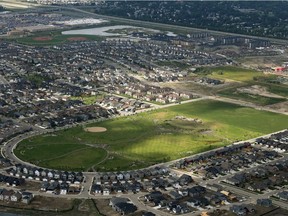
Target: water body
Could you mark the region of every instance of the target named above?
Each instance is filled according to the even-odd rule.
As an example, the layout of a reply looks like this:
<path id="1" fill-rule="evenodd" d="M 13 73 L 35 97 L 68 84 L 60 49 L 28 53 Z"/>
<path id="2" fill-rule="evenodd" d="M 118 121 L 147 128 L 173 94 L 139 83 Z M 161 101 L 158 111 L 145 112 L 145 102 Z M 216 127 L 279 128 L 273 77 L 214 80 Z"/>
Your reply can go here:
<path id="1" fill-rule="evenodd" d="M 88 35 L 107 36 L 120 36 L 124 34 L 114 33 L 105 32 L 110 30 L 125 29 L 141 29 L 155 32 L 159 32 L 158 30 L 145 28 L 133 26 L 125 25 L 117 25 L 115 26 L 110 26 L 91 28 L 75 30 L 71 30 L 62 32 L 63 35 Z"/>

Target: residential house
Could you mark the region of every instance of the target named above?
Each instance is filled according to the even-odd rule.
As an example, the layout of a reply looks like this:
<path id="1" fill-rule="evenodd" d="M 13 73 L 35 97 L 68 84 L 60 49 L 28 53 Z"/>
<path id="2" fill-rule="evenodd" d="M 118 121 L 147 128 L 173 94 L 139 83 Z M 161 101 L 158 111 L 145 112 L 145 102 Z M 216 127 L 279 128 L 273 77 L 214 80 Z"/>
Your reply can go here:
<path id="1" fill-rule="evenodd" d="M 182 186 L 187 185 L 193 182 L 193 180 L 191 176 L 186 174 L 183 174 L 178 180 L 179 184 Z"/>
<path id="2" fill-rule="evenodd" d="M 103 192 L 104 197 L 106 195 L 110 195 L 110 189 L 106 188 L 105 189 L 104 187 Z"/>
<path id="3" fill-rule="evenodd" d="M 34 171 L 34 175 L 38 177 L 40 176 L 41 172 L 42 169 L 37 169 Z"/>
<path id="4" fill-rule="evenodd" d="M 68 177 L 68 181 L 73 182 L 74 182 L 75 176 L 76 174 L 73 172 L 69 172 Z"/>
<path id="5" fill-rule="evenodd" d="M 257 182 L 253 183 L 250 185 L 249 185 L 247 189 L 251 190 L 252 191 L 256 191 L 260 192 L 265 190 L 268 189 L 268 183 L 267 185 L 266 181 L 260 181 L 262 182 Z"/>
<path id="6" fill-rule="evenodd" d="M 163 203 L 163 200 L 166 200 L 162 193 L 158 191 L 154 191 L 149 194 L 145 195 L 145 199 L 150 202 L 152 202 L 155 206 L 159 206 L 162 201 Z"/>
<path id="7" fill-rule="evenodd" d="M 154 213 L 150 212 L 144 212 L 143 211 L 142 216 L 156 216 Z"/>
<path id="8" fill-rule="evenodd" d="M 19 192 L 15 192 L 13 195 L 12 194 L 10 198 L 12 202 L 17 202 L 21 200 L 22 196 Z"/>
<path id="9" fill-rule="evenodd" d="M 68 191 L 69 185 L 67 183 L 64 183 L 60 184 L 60 194 L 62 195 L 66 195 Z"/>
<path id="10" fill-rule="evenodd" d="M 124 175 L 120 172 L 117 172 L 117 179 L 119 180 L 123 180 L 124 179 Z"/>
<path id="11" fill-rule="evenodd" d="M 213 191 L 218 192 L 216 191 L 220 191 L 224 188 L 222 186 L 215 184 L 207 184 L 206 187 L 207 188 Z"/>
<path id="12" fill-rule="evenodd" d="M 200 186 L 195 186 L 193 187 L 188 189 L 188 193 L 190 197 L 197 197 L 205 193 L 206 191 L 206 189 L 204 187 Z"/>
<path id="13" fill-rule="evenodd" d="M 33 197 L 34 197 L 32 193 L 28 192 L 22 192 L 22 202 L 26 204 L 28 204 L 32 201 Z"/>
<path id="14" fill-rule="evenodd" d="M 93 184 L 91 188 L 91 193 L 97 194 L 101 194 L 102 192 L 102 188 L 100 184 Z"/>
<path id="15" fill-rule="evenodd" d="M 179 189 L 178 192 L 181 196 L 185 197 L 188 196 L 189 192 L 188 189 L 184 188 L 183 189 Z"/>
<path id="16" fill-rule="evenodd" d="M 48 187 L 46 191 L 48 193 L 55 193 L 57 189 L 58 191 L 59 187 L 59 183 L 57 182 L 51 182 L 51 183 Z"/>
<path id="17" fill-rule="evenodd" d="M 109 206 L 111 206 L 114 210 L 115 205 L 118 203 L 125 203 L 129 202 L 129 199 L 127 198 L 117 197 L 113 197 L 110 199 Z"/>
<path id="18" fill-rule="evenodd" d="M 176 191 L 170 191 L 168 195 L 173 199 L 176 200 L 180 199 L 183 197 Z"/>
<path id="19" fill-rule="evenodd" d="M 124 179 L 126 180 L 130 180 L 131 176 L 129 172 L 125 172 L 124 175 Z"/>
<path id="20" fill-rule="evenodd" d="M 65 171 L 61 173 L 61 180 L 66 181 L 67 181 L 68 176 L 68 172 L 66 171 Z"/>
<path id="21" fill-rule="evenodd" d="M 232 205 L 234 206 L 230 207 L 230 211 L 231 211 L 237 215 L 238 216 L 246 216 L 248 213 L 247 209 L 243 206 L 241 205 Z"/>
<path id="22" fill-rule="evenodd" d="M 59 180 L 61 177 L 61 172 L 59 171 L 55 171 L 54 175 L 54 179 L 57 180 Z"/>
<path id="23" fill-rule="evenodd" d="M 277 197 L 281 200 L 288 201 L 288 191 L 283 191 L 278 193 L 277 192 L 276 197 Z"/>
<path id="24" fill-rule="evenodd" d="M 193 197 L 188 200 L 187 200 L 186 204 L 189 206 L 194 207 L 201 206 L 199 207 L 204 207 L 209 205 L 209 201 L 206 198 L 198 196 L 199 197 Z"/>
<path id="25" fill-rule="evenodd" d="M 46 177 L 48 172 L 48 170 L 44 170 L 46 169 L 42 170 L 41 175 L 42 177 Z"/>
<path id="26" fill-rule="evenodd" d="M 79 193 L 80 193 L 82 188 L 81 185 L 77 184 L 73 183 L 75 184 L 69 184 L 68 187 L 68 191 L 66 192 L 70 193 L 74 193 L 72 194 Z"/>
<path id="27" fill-rule="evenodd" d="M 50 180 L 51 179 L 54 177 L 54 171 L 48 171 L 47 176 Z"/>
<path id="28" fill-rule="evenodd" d="M 3 200 L 6 201 L 10 201 L 11 200 L 11 196 L 15 193 L 14 192 L 13 190 L 7 190 L 3 191 L 1 195 L 3 195 Z"/>
<path id="29" fill-rule="evenodd" d="M 84 177 L 82 172 L 77 172 L 75 176 L 75 182 L 73 183 L 77 183 L 77 182 L 81 183 L 83 181 Z"/>
<path id="30" fill-rule="evenodd" d="M 40 191 L 41 190 L 42 191 L 46 191 L 49 186 L 50 186 L 50 183 L 46 181 L 43 181 L 41 185 Z"/>
<path id="31" fill-rule="evenodd" d="M 0 189 L 0 200 L 4 201 L 2 200 L 4 200 L 4 196 L 7 190 L 5 189 Z"/>
<path id="32" fill-rule="evenodd" d="M 134 204 L 130 203 L 121 202 L 116 204 L 115 203 L 114 209 L 122 215 L 127 215 L 135 212 L 136 210 L 137 212 L 137 208 Z"/>
<path id="33" fill-rule="evenodd" d="M 265 207 L 271 207 L 272 205 L 272 200 L 270 199 L 257 199 L 257 205 L 259 205 Z"/>

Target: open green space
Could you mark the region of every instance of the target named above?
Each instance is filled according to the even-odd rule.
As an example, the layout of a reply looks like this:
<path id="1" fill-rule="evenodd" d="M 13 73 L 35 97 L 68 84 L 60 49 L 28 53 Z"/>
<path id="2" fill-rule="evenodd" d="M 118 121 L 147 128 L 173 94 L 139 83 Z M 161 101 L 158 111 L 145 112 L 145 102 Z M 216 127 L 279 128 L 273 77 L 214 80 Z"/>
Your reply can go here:
<path id="1" fill-rule="evenodd" d="M 206 75 L 211 78 L 232 81 L 230 80 L 243 82 L 247 81 L 251 81 L 256 76 L 260 77 L 265 75 L 262 72 L 250 69 L 243 68 L 232 66 L 221 66 L 219 67 L 210 67 L 198 68 L 195 72 L 196 74 L 201 75 L 201 76 Z"/>
<path id="2" fill-rule="evenodd" d="M 270 92 L 274 94 L 275 94 L 288 98 L 288 85 L 283 84 L 279 84 L 266 82 L 261 81 L 257 81 L 252 83 L 255 84 L 260 85 L 266 88 L 268 92 Z"/>
<path id="3" fill-rule="evenodd" d="M 51 32 L 44 31 L 46 32 L 41 32 L 25 37 L 14 39 L 16 42 L 27 45 L 40 46 L 50 46 L 65 43 L 69 42 L 73 42 L 74 41 L 69 39 L 73 38 L 82 37 L 86 40 L 99 41 L 104 40 L 104 37 L 91 35 L 63 35 L 62 36 L 61 31 L 49 31 Z M 38 37 L 51 37 L 51 40 L 46 40 L 40 41 L 42 40 L 37 40 Z"/>
<path id="4" fill-rule="evenodd" d="M 89 169 L 94 164 L 95 169 L 99 171 L 106 171 L 127 170 L 141 168 L 157 163 L 168 161 L 229 144 L 235 141 L 244 140 L 287 128 L 288 128 L 288 116 L 254 109 L 217 101 L 205 100 L 201 101 L 174 106 L 167 108 L 155 110 L 143 113 L 95 123 L 86 126 L 106 127 L 107 131 L 99 133 L 84 132 L 83 127 L 77 127 L 56 132 L 52 134 L 39 136 L 22 141 L 15 150 L 15 154 L 23 160 L 32 161 L 41 161 L 46 163 L 45 167 L 54 168 L 59 164 L 72 170 L 80 167 L 84 170 Z M 94 144 L 103 145 L 105 150 L 94 148 L 95 152 L 90 154 L 87 150 L 87 144 Z M 60 152 L 59 148 L 62 148 L 68 151 Z M 109 155 L 106 157 L 105 149 Z M 65 145 L 69 146 L 70 150 Z"/>
<path id="5" fill-rule="evenodd" d="M 190 69 L 188 68 L 192 66 L 184 62 L 176 61 L 158 61 L 154 63 L 158 64 L 156 65 L 163 66 L 167 66 L 169 67 L 182 69 L 183 70 L 188 69 Z"/>
<path id="6" fill-rule="evenodd" d="M 105 97 L 105 94 L 103 93 L 96 95 L 85 95 L 77 97 L 76 96 L 74 97 L 69 98 L 72 100 L 79 100 L 84 101 L 82 102 L 86 105 L 90 105 L 94 104 L 97 100 L 102 99 Z"/>
<path id="7" fill-rule="evenodd" d="M 81 149 L 77 151 L 71 152 L 66 155 L 60 156 L 62 157 L 48 159 L 44 161 L 43 161 L 39 164 L 44 167 L 49 167 L 55 169 L 80 171 L 87 170 L 88 167 L 92 167 L 100 161 L 105 159 L 107 153 L 104 149 L 91 147 Z M 70 163 L 72 159 L 73 163 Z"/>
<path id="8" fill-rule="evenodd" d="M 265 106 L 266 105 L 270 105 L 286 101 L 288 99 L 282 98 L 269 97 L 255 94 L 246 93 L 237 91 L 237 89 L 227 89 L 217 93 L 221 96 L 232 98 L 235 99 L 249 102 L 253 103 L 257 105 Z"/>
<path id="9" fill-rule="evenodd" d="M 23 155 L 27 160 L 32 161 L 38 163 L 39 161 L 51 158 L 56 158 L 64 154 L 78 150 L 85 147 L 84 145 L 74 144 L 66 144 L 60 145 L 48 144 L 43 144 L 39 145 L 29 145 L 21 146 L 17 148 L 15 153 L 19 155 L 20 159 Z M 38 156 L 39 152 L 41 152 L 41 157 Z M 56 147 L 57 151 L 54 151 Z"/>
<path id="10" fill-rule="evenodd" d="M 30 162 L 42 167 L 47 167 L 55 169 L 66 170 L 82 171 L 87 169 L 91 167 L 106 157 L 107 153 L 104 149 L 92 147 L 88 147 L 87 145 L 79 144 L 70 144 L 53 142 L 47 143 L 43 143 L 35 145 L 30 144 L 34 142 L 30 140 L 25 144 L 21 145 L 15 150 L 15 154 L 21 159 L 30 161 Z"/>
<path id="11" fill-rule="evenodd" d="M 220 67 L 208 67 L 198 68 L 194 73 L 197 75 L 202 77 L 205 76 L 216 79 L 222 80 L 228 82 L 235 81 L 234 85 L 229 84 L 228 89 L 226 85 L 221 89 L 216 90 L 217 94 L 221 96 L 254 103 L 254 104 L 263 106 L 270 105 L 286 101 L 288 96 L 288 86 L 280 82 L 281 77 L 275 75 L 267 74 L 254 70 L 232 66 L 222 66 Z M 243 88 L 241 87 L 249 88 L 256 85 L 266 90 L 267 94 L 262 94 L 261 89 L 258 93 L 254 93 L 244 92 L 238 91 L 238 88 Z M 284 97 L 285 98 L 277 97 L 276 95 Z"/>
<path id="12" fill-rule="evenodd" d="M 288 98 L 288 86 L 286 85 L 287 86 L 283 85 L 271 84 L 264 84 L 264 86 L 266 86 L 269 92 L 280 95 L 284 97 Z"/>
<path id="13" fill-rule="evenodd" d="M 279 82 L 276 82 L 275 76 L 271 75 L 268 76 L 255 77 L 254 76 L 253 81 L 248 81 L 243 84 L 238 85 L 230 88 L 226 88 L 217 92 L 218 95 L 226 97 L 245 101 L 255 103 L 253 104 L 265 106 L 266 105 L 270 105 L 282 102 L 287 101 L 288 97 L 288 85 L 283 84 Z M 259 91 L 259 94 L 256 93 L 254 94 L 246 92 L 241 92 L 236 89 L 244 87 L 246 88 L 250 88 L 253 86 L 259 86 L 257 87 L 263 89 L 268 93 L 264 96 L 265 95 L 259 95 L 260 93 L 264 93 Z"/>

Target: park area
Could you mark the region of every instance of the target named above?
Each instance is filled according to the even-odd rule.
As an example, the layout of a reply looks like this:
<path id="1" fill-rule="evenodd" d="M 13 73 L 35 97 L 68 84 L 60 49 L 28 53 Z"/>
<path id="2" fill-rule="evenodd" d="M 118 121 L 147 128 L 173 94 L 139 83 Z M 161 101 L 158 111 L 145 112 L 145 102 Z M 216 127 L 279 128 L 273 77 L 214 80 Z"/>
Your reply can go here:
<path id="1" fill-rule="evenodd" d="M 76 127 L 49 134 L 39 136 L 22 141 L 14 151 L 17 156 L 21 159 L 43 167 L 65 170 L 109 171 L 128 170 L 142 168 L 155 164 L 169 161 L 230 144 L 236 141 L 249 139 L 273 132 L 288 128 L 288 116 L 254 109 L 217 101 L 207 100 L 200 101 L 189 103 L 118 118 L 91 124 L 84 127 Z"/>
<path id="2" fill-rule="evenodd" d="M 64 43 L 82 41 L 96 41 L 103 40 L 103 37 L 90 35 L 62 35 L 61 32 L 55 31 L 54 33 L 53 31 L 49 33 L 45 32 L 43 32 L 37 33 L 33 35 L 16 39 L 18 43 L 25 44 L 25 45 L 42 46 L 50 46 Z"/>
<path id="3" fill-rule="evenodd" d="M 281 107 L 281 103 L 287 102 L 288 92 L 288 85 L 281 81 L 281 76 L 277 76 L 272 74 L 266 74 L 260 71 L 232 66 L 220 66 L 218 67 L 209 67 L 199 68 L 195 71 L 196 77 L 203 77 L 203 76 L 223 81 L 225 85 L 207 86 L 201 86 L 201 91 L 206 90 L 205 94 L 216 94 L 220 96 L 234 99 L 255 104 L 261 106 L 265 106 L 277 104 Z M 186 88 L 189 90 L 190 85 Z"/>
<path id="4" fill-rule="evenodd" d="M 212 78 L 217 79 L 228 81 L 234 81 L 243 82 L 253 80 L 253 78 L 259 76 L 263 76 L 263 74 L 262 72 L 250 69 L 243 68 L 231 66 L 220 66 L 222 67 L 218 67 L 207 69 L 209 70 L 208 77 Z"/>

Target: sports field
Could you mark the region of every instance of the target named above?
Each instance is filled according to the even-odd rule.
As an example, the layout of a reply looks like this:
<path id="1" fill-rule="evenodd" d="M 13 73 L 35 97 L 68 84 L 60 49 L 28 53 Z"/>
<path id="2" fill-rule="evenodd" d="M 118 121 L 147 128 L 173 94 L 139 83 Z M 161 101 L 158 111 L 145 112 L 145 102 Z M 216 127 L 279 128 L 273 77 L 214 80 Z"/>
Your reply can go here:
<path id="1" fill-rule="evenodd" d="M 91 40 L 96 41 L 103 40 L 103 37 L 98 36 L 86 35 L 62 35 L 61 32 L 48 32 L 42 33 L 42 32 L 37 34 L 25 37 L 19 38 L 16 41 L 19 43 L 27 45 L 40 46 L 50 46 L 59 44 L 63 43 L 79 41 L 84 41 Z"/>
<path id="2" fill-rule="evenodd" d="M 40 136 L 25 140 L 20 143 L 15 151 L 16 155 L 20 158 L 45 167 L 58 169 L 71 170 L 87 170 L 93 168 L 99 171 L 126 170 L 141 168 L 157 163 L 172 160 L 221 146 L 229 144 L 237 140 L 244 140 L 287 128 L 288 128 L 288 116 L 257 110 L 236 105 L 217 101 L 206 100 L 191 103 L 183 104 L 163 109 L 156 110 L 131 116 L 123 117 L 89 125 L 85 127 L 78 127 L 57 132 L 53 134 Z M 99 133 L 93 133 L 85 131 L 86 127 L 100 127 L 107 129 Z"/>

